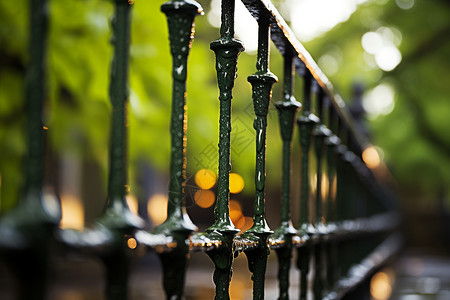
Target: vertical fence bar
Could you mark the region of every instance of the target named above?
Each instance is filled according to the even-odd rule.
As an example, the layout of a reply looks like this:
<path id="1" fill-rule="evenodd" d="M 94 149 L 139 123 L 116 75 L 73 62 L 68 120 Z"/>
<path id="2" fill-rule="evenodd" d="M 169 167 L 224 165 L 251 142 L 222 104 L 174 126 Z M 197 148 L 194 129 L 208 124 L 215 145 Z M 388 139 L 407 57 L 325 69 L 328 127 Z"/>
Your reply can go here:
<path id="1" fill-rule="evenodd" d="M 128 177 L 127 162 L 127 124 L 126 107 L 128 100 L 128 67 L 130 35 L 130 17 L 131 3 L 126 0 L 115 0 L 115 12 L 111 22 L 113 33 L 111 40 L 114 48 L 113 58 L 111 64 L 111 71 L 109 89 L 109 95 L 112 106 L 112 116 L 110 134 L 109 165 L 108 196 L 104 217 L 99 221 L 112 229 L 126 225 L 132 227 L 142 225 L 141 220 L 133 215 L 130 211 L 126 202 L 126 196 L 129 188 L 127 184 Z"/>
<path id="2" fill-rule="evenodd" d="M 315 197 L 316 205 L 316 212 L 315 221 L 316 229 L 320 232 L 325 233 L 326 230 L 325 225 L 325 219 L 324 215 L 323 210 L 325 206 L 323 202 L 322 183 L 323 185 L 322 176 L 326 171 L 326 162 L 324 159 L 324 146 L 325 138 L 330 135 L 329 131 L 323 123 L 322 105 L 319 105 L 318 111 L 319 119 L 321 120 L 321 124 L 315 127 L 313 131 L 314 141 L 314 147 L 316 158 L 316 166 L 317 170 L 316 183 L 316 193 Z M 318 103 L 324 102 L 324 91 L 321 89 L 319 89 Z"/>
<path id="3" fill-rule="evenodd" d="M 280 132 L 283 144 L 282 163 L 282 187 L 281 210 L 281 215 L 280 226 L 275 231 L 274 238 L 286 241 L 284 246 L 276 249 L 279 264 L 278 271 L 278 276 L 280 291 L 278 300 L 285 300 L 289 299 L 288 288 L 289 290 L 289 275 L 292 253 L 292 236 L 297 232 L 292 224 L 290 210 L 290 186 L 291 164 L 291 149 L 293 129 L 295 116 L 301 105 L 293 96 L 294 67 L 293 60 L 293 52 L 291 47 L 287 47 L 284 56 L 284 73 L 283 96 L 283 100 L 275 103 L 279 116 Z"/>
<path id="4" fill-rule="evenodd" d="M 30 32 L 28 48 L 30 59 L 25 82 L 25 91 L 27 110 L 27 120 L 28 150 L 25 167 L 25 189 L 22 201 L 18 204 L 17 208 L 3 218 L 0 225 L 2 246 L 7 245 L 8 250 L 5 254 L 6 262 L 17 276 L 19 285 L 18 290 L 18 299 L 33 299 L 39 300 L 45 298 L 46 283 L 49 254 L 49 245 L 51 237 L 51 229 L 57 222 L 58 216 L 50 211 L 46 200 L 43 195 L 44 153 L 44 136 L 42 115 L 45 96 L 45 54 L 47 38 L 47 27 L 48 17 L 46 0 L 30 0 Z"/>
<path id="5" fill-rule="evenodd" d="M 222 23 L 220 31 L 222 37 L 217 40 L 212 42 L 210 47 L 216 53 L 216 67 L 218 84 L 220 91 L 219 99 L 220 103 L 219 130 L 219 154 L 218 191 L 217 202 L 214 210 L 215 216 L 215 222 L 208 230 L 216 230 L 220 231 L 229 230 L 233 232 L 237 231 L 231 221 L 229 214 L 229 175 L 231 167 L 230 152 L 231 110 L 232 90 L 234 86 L 234 81 L 236 77 L 237 63 L 238 56 L 244 49 L 243 44 L 239 41 L 233 38 L 234 34 L 234 14 L 235 0 L 222 0 Z"/>
<path id="6" fill-rule="evenodd" d="M 112 106 L 112 115 L 110 136 L 109 165 L 108 197 L 104 214 L 97 223 L 113 233 L 113 243 L 108 252 L 102 256 L 106 269 L 106 299 L 127 299 L 130 264 L 130 254 L 127 250 L 125 235 L 130 234 L 136 229 L 143 225 L 142 220 L 131 212 L 126 202 L 126 195 L 129 189 L 127 183 L 128 178 L 127 159 L 127 122 L 126 107 L 128 99 L 128 70 L 130 35 L 130 12 L 133 1 L 121 0 L 114 0 L 115 12 L 111 22 L 113 32 L 112 41 L 114 50 L 111 68 L 109 95 Z"/>
<path id="7" fill-rule="evenodd" d="M 301 205 L 299 233 L 301 235 L 309 235 L 314 229 L 310 221 L 309 214 L 311 202 L 309 175 L 310 167 L 309 157 L 310 147 L 312 143 L 312 132 L 314 128 L 319 121 L 317 117 L 311 113 L 311 100 L 312 76 L 307 69 L 304 75 L 304 90 L 303 109 L 301 114 L 297 119 L 297 123 L 299 128 L 301 152 L 301 193 L 300 197 Z M 311 253 L 311 246 L 309 243 L 305 243 L 302 247 L 298 248 L 298 259 L 297 264 L 301 274 L 300 279 L 300 299 L 305 300 L 307 296 L 307 278 L 309 271 L 309 265 Z"/>
<path id="8" fill-rule="evenodd" d="M 169 32 L 170 48 L 173 61 L 172 66 L 172 107 L 170 128 L 171 132 L 171 149 L 170 172 L 167 218 L 163 224 L 155 228 L 154 232 L 172 235 L 177 242 L 177 248 L 170 252 L 160 254 L 163 267 L 163 284 L 167 299 L 182 299 L 186 269 L 188 260 L 188 247 L 185 241 L 189 235 L 196 227 L 189 218 L 186 211 L 184 189 L 186 177 L 186 135 L 187 125 L 186 102 L 186 91 L 187 61 L 193 38 L 194 19 L 196 15 L 202 14 L 202 8 L 196 1 L 171 1 L 164 3 L 161 7 L 161 11 L 166 14 Z"/>
<path id="9" fill-rule="evenodd" d="M 329 183 L 327 207 L 327 225 L 329 229 L 329 239 L 327 251 L 327 290 L 331 292 L 338 277 L 336 270 L 337 270 L 337 243 L 334 234 L 337 227 L 336 224 L 336 180 L 337 182 L 336 173 L 336 149 L 339 144 L 340 140 L 335 134 L 337 132 L 336 125 L 337 118 L 333 106 L 330 105 L 328 109 L 328 126 L 333 134 L 328 137 L 325 142 L 327 146 L 326 149 L 327 154 L 328 174 L 327 174 Z"/>
<path id="10" fill-rule="evenodd" d="M 42 114 L 44 98 L 45 80 L 44 70 L 45 66 L 45 50 L 47 30 L 47 15 L 46 0 L 31 0 L 31 6 L 30 43 L 29 47 L 30 51 L 30 63 L 26 79 L 26 94 L 28 113 L 28 136 L 29 150 L 26 167 L 26 189 L 27 193 L 36 195 L 34 197 L 40 197 L 42 188 L 43 178 L 42 174 L 44 174 L 43 165 L 44 143 Z"/>
<path id="11" fill-rule="evenodd" d="M 337 170 L 337 199 L 336 197 L 339 225 L 343 228 L 347 220 L 349 220 L 349 208 L 351 189 L 350 173 L 349 164 L 347 160 L 348 144 L 348 129 L 339 117 L 338 128 L 338 134 L 341 140 L 341 144 L 337 147 L 337 165 L 336 163 Z M 346 276 L 348 269 L 348 265 L 349 257 L 353 255 L 350 247 L 349 238 L 346 236 L 342 236 L 338 242 L 337 248 L 338 248 L 339 271 L 339 276 L 342 277 Z"/>
<path id="12" fill-rule="evenodd" d="M 252 95 L 255 113 L 256 116 L 254 121 L 253 126 L 256 131 L 256 156 L 255 179 L 256 194 L 254 204 L 253 227 L 246 232 L 252 234 L 258 238 L 259 245 L 256 249 L 246 252 L 249 264 L 249 268 L 253 275 L 253 299 L 264 299 L 264 293 L 265 275 L 267 259 L 269 252 L 267 241 L 268 236 L 273 233 L 268 226 L 265 217 L 265 165 L 266 137 L 267 117 L 271 94 L 272 85 L 278 80 L 276 76 L 269 71 L 269 29 L 270 25 L 268 16 L 262 14 L 259 18 L 258 23 L 259 27 L 258 36 L 257 70 L 255 74 L 249 76 L 248 80 L 252 85 Z"/>
<path id="13" fill-rule="evenodd" d="M 127 193 L 127 149 L 126 144 L 127 138 L 126 121 L 127 123 L 126 108 L 126 103 L 128 99 L 128 91 L 127 87 L 130 29 L 130 6 L 127 1 L 115 0 L 115 13 L 112 22 L 113 35 L 112 40 L 114 47 L 114 54 L 111 66 L 111 75 L 109 89 L 109 94 L 112 107 L 112 122 L 109 159 L 109 171 L 108 194 L 109 206 L 126 206 L 126 202 L 125 197 Z"/>
<path id="14" fill-rule="evenodd" d="M 218 192 L 217 199 L 214 211 L 215 216 L 215 220 L 212 226 L 207 229 L 208 232 L 219 235 L 223 242 L 221 247 L 208 253 L 215 265 L 215 269 L 213 279 L 216 286 L 215 300 L 226 300 L 230 298 L 229 293 L 229 289 L 232 273 L 232 269 L 233 253 L 234 249 L 233 242 L 234 237 L 239 231 L 233 224 L 230 218 L 229 211 L 229 175 L 231 167 L 230 150 L 231 116 L 231 109 L 232 91 L 236 76 L 238 55 L 244 50 L 243 44 L 234 38 L 234 28 L 235 0 L 222 0 L 221 23 L 220 33 L 221 37 L 211 43 L 210 48 L 215 52 L 216 58 L 216 66 L 218 85 L 220 92 L 219 141 Z"/>
<path id="15" fill-rule="evenodd" d="M 317 169 L 316 176 L 316 193 L 315 197 L 316 203 L 316 221 L 315 219 L 316 232 L 318 240 L 314 247 L 315 249 L 315 267 L 314 290 L 315 299 L 321 299 L 324 286 L 324 265 L 323 265 L 325 249 L 325 238 L 328 233 L 328 229 L 326 226 L 325 214 L 326 202 L 326 189 L 327 179 L 324 179 L 328 169 L 325 152 L 325 139 L 331 135 L 330 131 L 324 124 L 323 102 L 325 101 L 325 91 L 320 87 L 317 100 L 317 109 L 319 118 L 321 121 L 320 125 L 316 126 L 313 131 L 314 141 L 314 147 L 316 158 L 316 165 Z"/>

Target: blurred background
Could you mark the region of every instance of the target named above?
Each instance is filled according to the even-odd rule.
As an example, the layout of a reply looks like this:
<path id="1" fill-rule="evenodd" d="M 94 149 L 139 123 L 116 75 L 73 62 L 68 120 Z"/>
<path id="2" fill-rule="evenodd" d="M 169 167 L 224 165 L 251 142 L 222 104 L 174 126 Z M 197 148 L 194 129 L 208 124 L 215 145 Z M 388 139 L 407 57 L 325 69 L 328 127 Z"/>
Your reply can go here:
<path id="1" fill-rule="evenodd" d="M 279 0 L 272 1 L 344 99 L 356 112 L 362 105 L 367 117 L 361 126 L 368 134 L 381 160 L 374 163 L 373 169 L 397 190 L 400 207 L 405 217 L 405 231 L 412 254 L 406 258 L 406 265 L 411 265 L 410 258 L 423 267 L 425 254 L 437 259 L 437 266 L 447 265 L 448 285 L 450 265 L 446 259 L 450 244 L 450 101 L 450 2 L 442 0 Z M 112 51 L 109 41 L 111 37 L 110 18 L 113 12 L 112 2 L 103 0 L 48 1 L 50 20 L 47 59 L 47 96 L 44 117 L 46 140 L 46 193 L 60 197 L 63 211 L 61 227 L 81 229 L 91 224 L 101 214 L 106 198 L 108 144 L 111 106 L 107 95 Z M 163 0 L 136 1 L 133 8 L 129 86 L 129 206 L 147 220 L 150 228 L 162 222 L 166 214 L 170 143 L 169 128 L 171 104 L 171 64 L 166 19 L 159 9 Z M 196 31 L 188 66 L 187 98 L 188 118 L 186 203 L 191 218 L 201 231 L 212 224 L 217 169 L 218 113 L 219 106 L 214 54 L 208 44 L 219 37 L 220 0 L 198 0 L 206 14 L 196 18 Z M 0 213 L 6 213 L 19 201 L 24 184 L 23 167 L 27 150 L 25 130 L 24 78 L 28 59 L 28 0 L 0 1 Z M 246 80 L 247 76 L 255 72 L 257 27 L 256 23 L 241 3 L 237 1 L 236 36 L 245 43 L 246 51 L 239 57 L 237 78 L 234 91 L 232 122 L 232 139 L 231 216 L 236 226 L 244 230 L 251 225 L 254 185 L 254 150 L 253 109 L 250 84 Z M 279 222 L 278 205 L 280 191 L 281 149 L 277 112 L 271 104 L 268 120 L 267 155 L 267 201 L 268 221 L 271 228 L 276 228 Z M 300 169 L 298 132 L 295 131 L 293 159 L 292 209 L 294 224 L 298 225 L 299 206 L 297 201 L 299 192 L 295 174 Z M 282 80 L 282 58 L 277 51 L 272 51 L 271 70 Z M 296 99 L 302 102 L 302 80 L 296 80 Z M 281 99 L 281 83 L 273 88 L 273 102 Z"/>

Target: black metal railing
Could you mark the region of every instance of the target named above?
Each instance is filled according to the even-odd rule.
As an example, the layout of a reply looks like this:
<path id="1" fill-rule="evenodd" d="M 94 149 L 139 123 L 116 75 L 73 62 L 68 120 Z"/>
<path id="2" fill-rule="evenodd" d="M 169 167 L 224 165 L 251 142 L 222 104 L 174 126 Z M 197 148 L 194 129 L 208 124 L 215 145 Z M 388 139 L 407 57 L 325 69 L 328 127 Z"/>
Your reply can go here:
<path id="1" fill-rule="evenodd" d="M 253 299 L 263 299 L 267 259 L 272 249 L 276 251 L 279 265 L 279 299 L 289 299 L 289 274 L 293 251 L 297 250 L 297 266 L 300 272 L 300 299 L 307 299 L 308 274 L 312 273 L 314 299 L 339 299 L 363 282 L 400 249 L 402 241 L 395 231 L 400 220 L 390 204 L 393 200 L 386 187 L 379 183 L 360 155 L 370 144 L 356 127 L 341 98 L 334 92 L 331 84 L 302 45 L 296 40 L 291 30 L 269 0 L 241 0 L 258 23 L 257 71 L 247 78 L 252 87 L 256 152 L 255 171 L 255 192 L 253 226 L 241 235 L 230 219 L 229 206 L 230 141 L 232 96 L 238 56 L 244 49 L 243 44 L 234 38 L 234 14 L 235 0 L 222 0 L 220 38 L 210 44 L 215 53 L 218 85 L 220 91 L 218 195 L 214 212 L 215 222 L 204 232 L 199 232 L 187 215 L 184 200 L 184 183 L 186 179 L 186 80 L 188 55 L 193 37 L 194 18 L 202 12 L 201 5 L 189 0 L 170 1 L 162 5 L 162 11 L 167 15 L 171 52 L 173 59 L 173 77 L 171 132 L 171 155 L 168 212 L 166 222 L 151 230 L 144 229 L 142 220 L 130 211 L 125 198 L 127 191 L 127 132 L 126 121 L 127 85 L 130 27 L 130 10 L 134 1 L 114 0 L 115 12 L 112 24 L 114 52 L 109 92 L 112 105 L 111 141 L 109 155 L 108 199 L 105 211 L 92 228 L 82 231 L 58 229 L 59 215 L 58 204 L 43 198 L 42 184 L 44 148 L 42 114 L 45 91 L 46 0 L 31 0 L 30 66 L 28 70 L 26 90 L 28 117 L 29 152 L 26 165 L 27 183 L 23 198 L 16 209 L 0 218 L 0 252 L 5 261 L 12 266 L 22 287 L 17 295 L 19 299 L 44 299 L 51 241 L 56 241 L 64 251 L 73 251 L 101 257 L 106 269 L 106 299 L 126 299 L 131 258 L 137 253 L 129 245 L 130 241 L 159 255 L 163 265 L 163 286 L 168 299 L 182 299 L 189 252 L 205 252 L 215 264 L 213 279 L 216 286 L 216 299 L 228 299 L 234 258 L 243 253 L 247 256 L 253 282 Z M 281 220 L 278 228 L 270 230 L 265 218 L 265 169 L 267 116 L 272 94 L 272 85 L 279 80 L 269 69 L 269 47 L 271 39 L 284 58 L 283 93 L 280 101 L 275 103 L 279 116 L 282 145 L 282 173 Z M 301 156 L 299 185 L 300 199 L 290 199 L 291 154 Z M 290 204 L 293 200 L 300 203 L 301 213 L 295 229 L 290 214 Z M 293 88 L 296 75 L 304 82 L 300 102 L 295 99 Z M 300 153 L 290 153 L 295 126 L 299 133 Z"/>

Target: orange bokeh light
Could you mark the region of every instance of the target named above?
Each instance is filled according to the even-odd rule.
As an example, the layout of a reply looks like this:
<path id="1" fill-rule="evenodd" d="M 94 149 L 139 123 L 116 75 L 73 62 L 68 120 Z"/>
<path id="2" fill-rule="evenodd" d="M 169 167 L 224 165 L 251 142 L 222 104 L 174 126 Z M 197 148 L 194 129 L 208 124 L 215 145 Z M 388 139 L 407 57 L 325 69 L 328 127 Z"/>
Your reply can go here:
<path id="1" fill-rule="evenodd" d="M 135 238 L 129 238 L 127 241 L 127 246 L 131 249 L 135 249 L 137 246 L 137 242 Z"/>
<path id="2" fill-rule="evenodd" d="M 362 158 L 368 167 L 372 169 L 377 167 L 380 165 L 381 161 L 380 157 L 375 147 L 371 146 L 365 149 L 362 154 Z"/>
<path id="3" fill-rule="evenodd" d="M 195 202 L 199 207 L 203 208 L 207 208 L 213 205 L 213 204 L 215 200 L 215 193 L 209 190 L 201 189 L 202 190 L 197 190 L 194 195 L 194 198 Z"/>

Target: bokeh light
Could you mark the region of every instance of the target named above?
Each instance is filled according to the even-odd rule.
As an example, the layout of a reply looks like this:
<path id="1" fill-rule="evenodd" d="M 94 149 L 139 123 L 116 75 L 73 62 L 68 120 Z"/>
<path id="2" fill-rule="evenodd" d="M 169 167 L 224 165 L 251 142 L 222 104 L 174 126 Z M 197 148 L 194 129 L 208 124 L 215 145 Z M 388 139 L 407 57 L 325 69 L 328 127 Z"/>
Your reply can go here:
<path id="1" fill-rule="evenodd" d="M 127 246 L 131 249 L 135 249 L 137 246 L 137 242 L 135 238 L 129 238 L 127 241 Z"/>
<path id="2" fill-rule="evenodd" d="M 392 293 L 392 284 L 393 279 L 385 272 L 381 271 L 381 272 L 376 273 L 372 278 L 370 282 L 370 291 L 371 295 L 374 300 L 388 300 Z"/>
<path id="3" fill-rule="evenodd" d="M 166 195 L 160 194 L 156 194 L 151 197 L 150 198 L 147 203 L 147 212 L 150 219 L 154 225 L 158 225 L 163 223 L 167 217 L 167 210 L 168 198 Z"/>
<path id="4" fill-rule="evenodd" d="M 243 217 L 242 208 L 239 202 L 235 200 L 231 200 L 229 204 L 230 213 L 230 217 L 234 225 L 237 227 L 237 224 L 239 220 Z"/>
<path id="5" fill-rule="evenodd" d="M 363 48 L 367 53 L 372 54 L 376 54 L 378 50 L 382 47 L 383 43 L 383 39 L 382 38 L 378 33 L 374 32 L 367 32 L 362 36 L 361 43 Z"/>
<path id="6" fill-rule="evenodd" d="M 209 189 L 213 187 L 215 185 L 216 181 L 216 176 L 214 172 L 210 170 L 206 169 L 202 169 L 196 172 L 194 179 L 195 179 L 195 183 L 202 189 Z"/>
<path id="7" fill-rule="evenodd" d="M 402 58 L 401 53 L 397 47 L 401 44 L 402 39 L 402 35 L 398 28 L 381 26 L 375 31 L 366 32 L 361 39 L 361 44 L 366 53 L 373 55 L 376 65 L 382 70 L 387 72 L 393 70 L 401 62 Z"/>
<path id="8" fill-rule="evenodd" d="M 395 94 L 394 90 L 390 85 L 386 83 L 382 83 L 370 91 L 364 96 L 363 101 L 363 107 L 367 112 L 369 118 L 374 119 L 381 115 L 386 115 L 392 112 L 395 105 L 394 100 Z"/>
<path id="9" fill-rule="evenodd" d="M 138 213 L 138 202 L 137 198 L 133 195 L 127 195 L 126 197 L 126 201 L 129 208 L 131 212 L 132 212 L 137 215 Z"/>
<path id="10" fill-rule="evenodd" d="M 247 230 L 251 228 L 253 225 L 253 219 L 250 217 L 246 217 L 245 215 L 244 220 L 244 225 L 242 227 L 235 225 L 237 228 L 241 230 L 240 234 L 241 233 L 242 233 Z"/>
<path id="11" fill-rule="evenodd" d="M 325 202 L 328 197 L 329 189 L 329 181 L 328 174 L 324 173 L 322 173 L 321 184 L 321 192 L 322 202 Z"/>
<path id="12" fill-rule="evenodd" d="M 229 178 L 230 193 L 236 194 L 241 192 L 243 189 L 245 185 L 244 181 L 241 175 L 240 175 L 236 173 L 230 173 Z"/>
<path id="13" fill-rule="evenodd" d="M 202 208 L 208 208 L 212 206 L 215 200 L 215 193 L 209 190 L 205 190 L 201 189 L 202 190 L 197 190 L 194 195 L 194 200 L 197 205 L 198 206 Z"/>
<path id="14" fill-rule="evenodd" d="M 367 0 L 347 0 L 343 1 L 329 0 L 305 0 L 301 1 L 295 0 L 291 0 L 286 3 L 286 7 L 290 7 L 286 13 L 290 15 L 291 26 L 295 34 L 302 42 L 309 41 L 329 30 L 338 24 L 347 20 L 353 13 L 356 9 L 358 4 L 365 2 Z"/>
<path id="15" fill-rule="evenodd" d="M 244 227 L 245 223 L 245 216 L 241 215 L 241 216 L 237 221 L 232 224 L 234 224 L 236 228 L 240 229 L 240 228 Z"/>
<path id="16" fill-rule="evenodd" d="M 83 230 L 85 223 L 84 207 L 82 201 L 78 197 L 71 195 L 67 194 L 63 194 L 60 196 L 61 202 L 61 211 L 62 215 L 59 227 L 63 229 L 71 228 L 72 229 Z"/>
<path id="17" fill-rule="evenodd" d="M 378 66 L 384 71 L 391 71 L 401 62 L 402 58 L 400 51 L 393 45 L 386 45 L 381 48 L 375 55 L 375 60 Z"/>
<path id="18" fill-rule="evenodd" d="M 380 157 L 375 147 L 371 146 L 365 149 L 362 154 L 362 158 L 363 160 L 369 168 L 373 169 L 379 166 L 381 162 Z"/>
<path id="19" fill-rule="evenodd" d="M 402 10 L 407 10 L 411 9 L 414 5 L 415 0 L 395 0 L 395 2 L 399 8 L 404 9 Z"/>
<path id="20" fill-rule="evenodd" d="M 319 67 L 323 70 L 323 72 L 329 76 L 331 76 L 337 74 L 339 68 L 339 64 L 336 58 L 329 54 L 324 54 L 326 55 L 321 56 L 318 62 Z"/>

